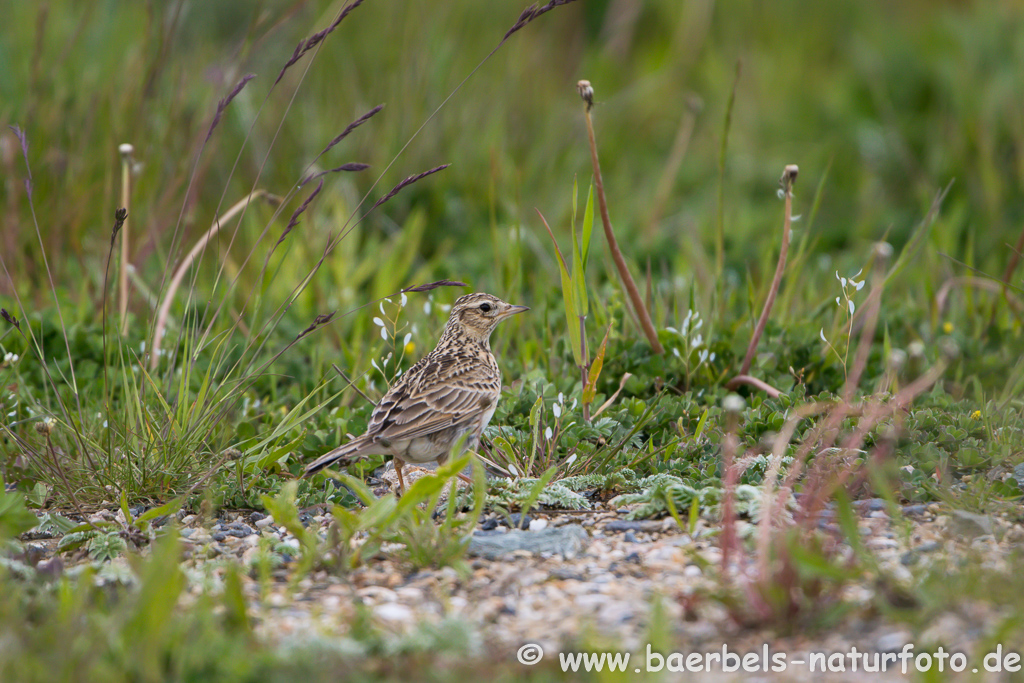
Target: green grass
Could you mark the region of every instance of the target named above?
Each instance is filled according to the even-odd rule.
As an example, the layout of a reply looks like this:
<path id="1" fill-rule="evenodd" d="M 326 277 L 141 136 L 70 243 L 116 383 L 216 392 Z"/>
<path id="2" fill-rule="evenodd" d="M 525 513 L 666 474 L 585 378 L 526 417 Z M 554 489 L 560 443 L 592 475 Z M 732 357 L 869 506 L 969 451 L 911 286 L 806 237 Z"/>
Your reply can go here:
<path id="1" fill-rule="evenodd" d="M 73 2 L 8 3 L 0 52 L 0 260 L 0 304 L 19 324 L 0 322 L 0 474 L 13 491 L 0 500 L 0 536 L 24 531 L 23 505 L 64 510 L 179 504 L 195 509 L 332 504 L 349 532 L 370 531 L 381 541 L 406 538 L 409 565 L 459 564 L 470 523 L 450 511 L 440 526 L 410 507 L 343 513 L 357 502 L 317 478 L 290 483 L 308 461 L 364 429 L 372 404 L 398 372 L 431 348 L 459 287 L 399 294 L 409 286 L 450 278 L 532 308 L 494 334 L 507 391 L 487 433 L 489 460 L 523 480 L 496 484 L 472 509 L 564 504 L 576 483 L 636 497 L 650 514 L 749 513 L 746 486 L 772 490 L 788 472 L 809 498 L 830 499 L 870 461 L 873 492 L 900 502 L 934 501 L 979 512 L 1010 509 L 1023 495 L 1013 469 L 1024 461 L 1024 340 L 1021 278 L 1013 257 L 1021 236 L 1024 129 L 1020 125 L 1024 14 L 1014 3 L 777 3 L 744 11 L 673 0 L 571 3 L 528 23 L 486 60 L 522 11 L 521 3 L 366 1 L 274 83 L 299 41 L 332 23 L 341 3 L 196 3 L 108 8 Z M 165 628 L 135 624 L 139 595 L 174 605 L 175 596 L 142 585 L 131 600 L 112 599 L 80 578 L 26 583 L 7 570 L 0 624 L 10 626 L 25 612 L 39 625 L 22 645 L 33 653 L 65 640 L 81 620 L 114 634 L 105 646 L 49 655 L 10 673 L 28 680 L 50 667 L 140 678 L 251 678 L 263 659 L 226 671 L 201 644 L 213 632 L 218 648 L 259 651 L 236 606 L 215 610 L 219 596 Z M 602 235 L 590 236 L 591 207 L 578 213 L 574 190 L 590 185 L 590 151 L 576 81 L 595 86 L 594 122 L 611 221 L 666 352 L 655 355 L 635 319 Z M 785 220 L 776 181 L 791 162 L 800 166 L 787 267 L 749 374 L 780 392 L 776 399 L 745 385 L 737 412 L 722 408 L 770 288 Z M 270 194 L 229 219 L 183 275 L 155 364 L 150 364 L 158 305 L 180 260 L 226 211 L 255 188 Z M 771 551 L 804 567 L 830 567 L 828 550 L 773 535 Z M 128 223 L 112 241 L 110 227 L 122 200 L 119 143 L 134 145 Z M 740 617 L 768 624 L 793 605 L 771 602 L 784 576 L 760 575 L 763 610 Z M 132 269 L 126 337 L 119 312 L 120 246 L 127 238 Z M 103 528 L 79 539 L 96 558 L 119 553 L 120 530 Z M 247 72 L 257 74 L 230 102 L 204 145 L 219 102 Z M 383 102 L 386 106 L 321 157 L 321 151 L 348 125 Z M 198 660 L 183 662 L 172 642 L 179 629 L 195 640 Z M 374 209 L 369 208 L 404 179 L 450 162 Z M 133 628 L 152 629 L 152 649 L 130 652 L 125 643 Z M 305 175 L 356 161 L 370 169 L 330 174 L 299 187 Z M 924 576 L 928 605 L 958 599 Z M 864 452 L 851 462 L 815 452 L 843 444 Z M 307 538 L 304 572 L 331 552 Z M 172 562 L 154 557 L 149 570 L 177 586 Z M 309 665 L 277 653 L 269 670 Z M 383 461 L 379 458 L 349 468 L 359 479 Z M 740 473 L 726 464 L 745 453 L 753 464 Z M 894 248 L 885 264 L 874 245 L 882 240 Z M 808 593 L 818 576 L 795 574 Z M 560 266 L 551 238 L 571 256 Z M 829 584 L 837 590 L 863 566 Z M 148 518 L 130 524 L 146 535 Z"/>

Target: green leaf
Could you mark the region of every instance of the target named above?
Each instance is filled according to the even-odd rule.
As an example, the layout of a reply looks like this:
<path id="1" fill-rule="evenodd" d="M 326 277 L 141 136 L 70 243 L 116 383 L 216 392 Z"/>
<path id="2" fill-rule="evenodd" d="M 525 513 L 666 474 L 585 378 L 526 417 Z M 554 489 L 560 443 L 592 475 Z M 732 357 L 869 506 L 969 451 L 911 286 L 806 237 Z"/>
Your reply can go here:
<path id="1" fill-rule="evenodd" d="M 852 505 L 846 492 L 841 489 L 835 495 L 838 524 L 855 554 L 859 558 L 863 558 L 869 555 L 864 545 Z"/>
<path id="2" fill-rule="evenodd" d="M 130 511 L 128 504 L 126 491 L 122 490 L 120 497 L 120 508 L 127 524 L 131 527 L 134 523 L 134 519 Z"/>
<path id="3" fill-rule="evenodd" d="M 705 408 L 698 422 L 694 435 L 694 442 L 699 441 L 706 427 L 708 418 L 709 412 L 707 408 Z"/>
<path id="4" fill-rule="evenodd" d="M 67 533 L 58 541 L 57 548 L 59 552 L 68 552 L 77 549 L 100 534 L 91 528 L 86 530 L 72 531 Z"/>
<path id="5" fill-rule="evenodd" d="M 588 261 L 591 238 L 594 220 L 593 196 L 594 197 L 593 183 L 591 182 L 584 214 L 582 228 L 582 240 L 581 244 L 582 252 L 582 266 L 585 271 Z"/>
<path id="6" fill-rule="evenodd" d="M 577 177 L 574 173 L 573 179 L 572 200 L 572 208 L 571 221 L 574 226 L 576 221 L 577 211 L 577 200 L 578 194 Z"/>
<path id="7" fill-rule="evenodd" d="M 90 556 L 94 559 L 100 561 L 110 561 L 120 556 L 128 550 L 127 543 L 118 532 L 110 532 L 105 534 L 98 534 L 92 537 L 88 542 L 88 551 Z"/>
<path id="8" fill-rule="evenodd" d="M 135 519 L 136 526 L 148 523 L 149 521 L 162 516 L 175 514 L 184 504 L 185 498 L 181 497 L 173 500 L 161 506 L 150 509 Z"/>
<path id="9" fill-rule="evenodd" d="M 251 634 L 251 627 L 246 608 L 247 604 L 244 593 L 237 563 L 228 563 L 226 573 L 224 577 L 224 585 L 222 598 L 225 610 L 225 619 L 229 627 Z"/>
<path id="10" fill-rule="evenodd" d="M 564 306 L 565 308 L 569 331 L 570 342 L 576 364 L 581 367 L 585 366 L 583 361 L 581 332 L 579 328 L 578 311 L 574 284 L 556 240 L 546 220 L 538 211 L 543 224 L 555 248 L 556 256 L 560 272 Z"/>
<path id="11" fill-rule="evenodd" d="M 521 516 L 520 520 L 525 520 L 528 513 L 536 503 L 544 488 L 553 479 L 558 467 L 553 465 L 546 470 L 541 477 L 534 482 L 530 489 L 528 494 L 521 504 L 520 508 Z"/>
<path id="12" fill-rule="evenodd" d="M 585 278 L 585 268 L 581 248 L 576 229 L 575 222 L 571 223 L 571 232 L 573 245 L 571 278 L 573 283 L 576 309 L 577 315 L 582 318 L 586 317 L 588 313 L 588 302 Z M 582 366 L 587 362 L 585 358 Z"/>
<path id="13" fill-rule="evenodd" d="M 0 540 L 16 537 L 38 525 L 38 520 L 34 514 L 26 508 L 23 495 L 16 492 L 1 492 L 0 497 Z"/>
<path id="14" fill-rule="evenodd" d="M 609 326 L 602 342 L 591 364 L 588 374 L 587 383 L 583 390 L 581 399 L 584 404 L 588 404 L 593 403 L 596 395 L 596 383 L 602 371 L 610 330 Z"/>

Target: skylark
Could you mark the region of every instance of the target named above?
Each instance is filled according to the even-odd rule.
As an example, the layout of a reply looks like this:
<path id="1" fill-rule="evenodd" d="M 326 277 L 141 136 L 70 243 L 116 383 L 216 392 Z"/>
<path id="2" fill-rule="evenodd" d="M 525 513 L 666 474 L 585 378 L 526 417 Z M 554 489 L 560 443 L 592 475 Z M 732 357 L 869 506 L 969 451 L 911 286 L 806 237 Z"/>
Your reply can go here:
<path id="1" fill-rule="evenodd" d="M 490 335 L 499 322 L 529 308 L 509 304 L 488 293 L 473 293 L 461 297 L 453 305 L 447 323 L 436 347 L 401 376 L 375 407 L 365 433 L 346 444 L 329 452 L 307 465 L 304 476 L 308 476 L 337 462 L 365 455 L 392 454 L 401 492 L 405 489 L 402 471 L 405 463 L 445 462 L 457 441 L 465 434 L 464 448 L 475 449 L 481 434 L 495 411 L 501 388 L 501 375 L 489 344 Z"/>

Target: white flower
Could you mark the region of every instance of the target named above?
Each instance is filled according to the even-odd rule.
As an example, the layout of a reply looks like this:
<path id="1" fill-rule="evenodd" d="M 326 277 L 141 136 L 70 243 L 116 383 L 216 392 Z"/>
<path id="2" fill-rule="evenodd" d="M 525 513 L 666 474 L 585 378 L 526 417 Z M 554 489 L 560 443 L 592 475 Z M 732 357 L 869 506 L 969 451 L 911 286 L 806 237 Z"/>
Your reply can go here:
<path id="1" fill-rule="evenodd" d="M 545 430 L 545 439 L 549 440 L 552 438 L 553 434 L 551 427 L 547 427 Z"/>
<path id="2" fill-rule="evenodd" d="M 828 343 L 827 339 L 824 334 L 823 328 L 821 328 L 820 333 L 820 338 L 821 338 L 823 342 Z"/>
<path id="3" fill-rule="evenodd" d="M 557 403 L 555 403 L 552 407 L 553 412 L 554 416 L 556 419 L 560 417 L 562 410 L 561 406 Z"/>
<path id="4" fill-rule="evenodd" d="M 382 316 L 385 315 L 384 307 L 383 306 L 384 300 L 382 300 L 379 304 L 380 311 Z"/>
<path id="5" fill-rule="evenodd" d="M 381 336 L 383 340 L 387 341 L 388 339 L 388 334 L 386 328 L 382 327 L 380 331 Z"/>
<path id="6" fill-rule="evenodd" d="M 513 476 L 518 478 L 520 476 L 518 471 L 517 469 L 513 464 L 509 463 L 508 465 L 508 469 L 512 474 Z"/>
<path id="7" fill-rule="evenodd" d="M 424 313 L 429 315 L 431 311 L 431 303 L 429 300 L 424 303 L 423 308 Z"/>
<path id="8" fill-rule="evenodd" d="M 380 327 L 384 327 L 385 323 L 382 319 L 378 317 L 374 317 L 372 321 L 376 325 Z"/>
<path id="9" fill-rule="evenodd" d="M 403 341 L 403 347 L 408 345 L 410 342 L 412 338 L 412 333 L 408 333 L 404 336 Z"/>
<path id="10" fill-rule="evenodd" d="M 578 454 L 574 453 L 568 458 L 567 458 L 564 464 L 566 468 L 567 468 L 573 464 L 577 459 L 577 455 Z"/>
<path id="11" fill-rule="evenodd" d="M 853 315 L 855 310 L 855 305 L 853 301 L 852 300 L 848 300 L 848 306 L 850 315 Z"/>
<path id="12" fill-rule="evenodd" d="M 406 305 L 408 300 L 407 295 L 403 292 L 401 293 L 400 302 L 400 304 L 403 309 Z"/>
<path id="13" fill-rule="evenodd" d="M 559 404 L 564 405 L 564 394 L 561 392 L 559 392 L 558 396 L 558 400 L 557 398 Z"/>

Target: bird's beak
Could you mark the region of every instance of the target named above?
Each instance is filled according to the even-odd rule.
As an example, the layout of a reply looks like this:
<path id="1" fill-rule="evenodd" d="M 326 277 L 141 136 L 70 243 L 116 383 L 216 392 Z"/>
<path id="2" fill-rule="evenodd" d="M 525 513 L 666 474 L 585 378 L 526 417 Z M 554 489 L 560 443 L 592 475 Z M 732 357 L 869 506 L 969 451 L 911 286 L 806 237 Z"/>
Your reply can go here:
<path id="1" fill-rule="evenodd" d="M 503 317 L 507 317 L 530 310 L 529 307 L 518 305 L 511 305 L 505 312 Z"/>

